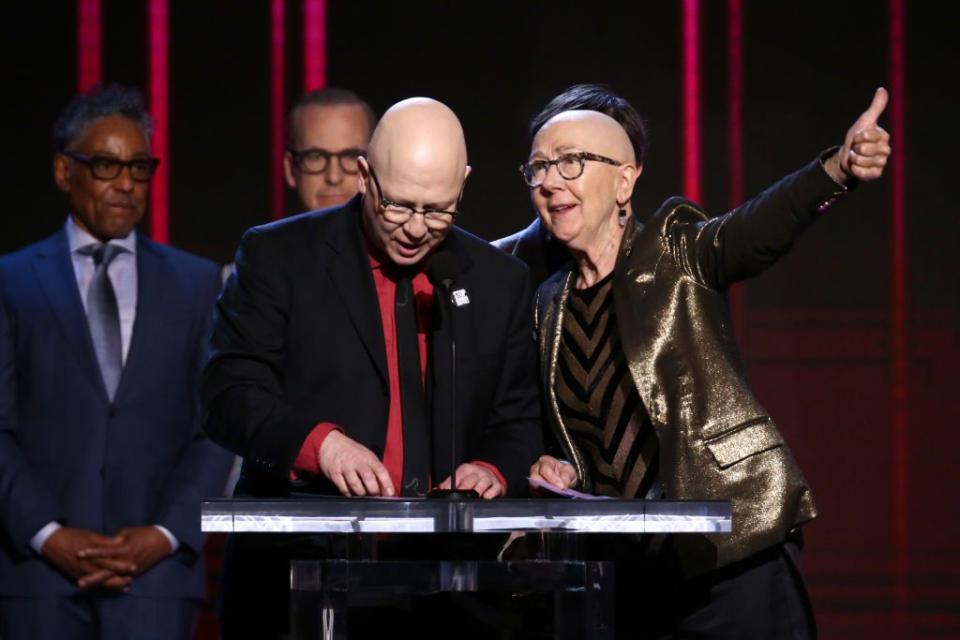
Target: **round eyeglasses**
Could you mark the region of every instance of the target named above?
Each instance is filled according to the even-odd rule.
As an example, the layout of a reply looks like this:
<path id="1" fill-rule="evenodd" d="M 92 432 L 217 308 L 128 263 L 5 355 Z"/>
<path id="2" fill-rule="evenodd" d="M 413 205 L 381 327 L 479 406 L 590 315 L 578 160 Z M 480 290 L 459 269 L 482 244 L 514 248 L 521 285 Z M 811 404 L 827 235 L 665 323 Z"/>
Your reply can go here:
<path id="1" fill-rule="evenodd" d="M 605 156 L 586 152 L 564 154 L 553 160 L 534 160 L 521 165 L 519 169 L 527 185 L 531 187 L 539 187 L 544 181 L 551 165 L 556 166 L 559 174 L 564 180 L 573 180 L 580 177 L 584 171 L 585 161 L 596 161 L 620 167 L 623 163 Z"/>
<path id="2" fill-rule="evenodd" d="M 322 174 L 328 170 L 332 158 L 336 158 L 340 169 L 343 173 L 353 175 L 358 172 L 358 161 L 360 157 L 366 155 L 366 150 L 357 148 L 350 148 L 337 152 L 333 152 L 320 148 L 311 148 L 300 151 L 290 151 L 291 155 L 301 172 L 308 174 Z"/>
<path id="3" fill-rule="evenodd" d="M 425 225 L 430 229 L 436 231 L 441 231 L 450 227 L 459 214 L 459 210 L 445 210 L 428 208 L 424 209 L 417 209 L 409 205 L 393 201 L 385 197 L 381 186 L 372 167 L 368 166 L 370 176 L 377 189 L 378 194 L 379 206 L 382 211 L 384 219 L 393 224 L 400 226 L 405 224 L 416 214 L 423 215 Z M 459 206 L 459 196 L 456 204 Z"/>

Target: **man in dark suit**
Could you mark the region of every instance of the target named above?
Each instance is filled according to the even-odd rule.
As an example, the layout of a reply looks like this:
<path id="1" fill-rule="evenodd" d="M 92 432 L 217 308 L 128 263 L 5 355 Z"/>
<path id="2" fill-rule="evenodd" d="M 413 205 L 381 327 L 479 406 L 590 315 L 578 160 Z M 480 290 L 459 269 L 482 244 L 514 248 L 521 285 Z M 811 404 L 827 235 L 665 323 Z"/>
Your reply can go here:
<path id="1" fill-rule="evenodd" d="M 288 187 L 296 191 L 302 212 L 343 204 L 357 193 L 356 175 L 358 170 L 358 159 L 367 153 L 367 147 L 377 121 L 376 114 L 367 102 L 350 90 L 333 87 L 325 87 L 307 92 L 289 111 L 287 122 L 288 135 L 287 148 L 283 158 L 284 177 Z"/>
<path id="2" fill-rule="evenodd" d="M 0 636 L 7 638 L 190 638 L 199 602 L 205 595 L 198 505 L 203 496 L 221 493 L 230 458 L 201 434 L 196 388 L 219 279 L 216 264 L 157 244 L 133 230 L 145 211 L 149 181 L 159 161 L 149 155 L 150 120 L 136 91 L 115 86 L 74 98 L 55 125 L 54 179 L 73 207 L 63 229 L 41 242 L 0 259 Z"/>
<path id="3" fill-rule="evenodd" d="M 457 487 L 489 498 L 526 492 L 525 473 L 542 448 L 532 331 L 531 282 L 523 264 L 453 225 L 469 170 L 462 129 L 451 109 L 431 99 L 411 99 L 395 105 L 384 115 L 371 140 L 369 156 L 359 161 L 359 195 L 342 207 L 304 214 L 247 231 L 238 250 L 236 278 L 231 278 L 216 308 L 212 355 L 202 383 L 209 435 L 246 459 L 236 493 L 261 496 L 286 496 L 293 490 L 352 496 L 423 496 L 430 488 L 451 486 L 450 432 L 456 428 Z M 281 556 L 264 561 L 264 547 L 237 536 L 229 543 L 222 616 L 226 638 L 256 629 L 259 637 L 275 637 L 281 631 L 256 625 L 283 624 L 285 601 L 279 598 L 264 612 L 264 594 L 282 595 L 289 583 Z M 424 267 L 441 252 L 453 263 L 452 320 L 445 317 Z M 450 424 L 450 327 L 457 343 L 456 424 Z M 272 563 L 274 583 L 263 581 Z"/>
<path id="4" fill-rule="evenodd" d="M 357 194 L 358 159 L 367 153 L 367 147 L 378 117 L 369 103 L 352 91 L 335 87 L 325 87 L 309 91 L 292 106 L 287 115 L 287 149 L 283 155 L 282 166 L 286 184 L 297 196 L 297 212 L 311 211 L 343 204 Z M 232 262 L 223 266 L 222 275 L 224 283 L 235 269 Z"/>

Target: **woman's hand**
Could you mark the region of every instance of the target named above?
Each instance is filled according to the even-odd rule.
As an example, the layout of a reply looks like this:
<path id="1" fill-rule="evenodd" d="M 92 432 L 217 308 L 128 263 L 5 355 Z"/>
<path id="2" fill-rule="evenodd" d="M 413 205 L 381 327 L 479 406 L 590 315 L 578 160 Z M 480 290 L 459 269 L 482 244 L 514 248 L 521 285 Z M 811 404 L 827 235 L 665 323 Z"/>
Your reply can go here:
<path id="1" fill-rule="evenodd" d="M 890 135 L 877 122 L 886 107 L 888 100 L 888 92 L 883 88 L 878 88 L 869 109 L 861 115 L 848 131 L 841 149 L 824 164 L 825 169 L 835 181 L 841 184 L 847 184 L 856 179 L 868 181 L 880 178 L 891 154 Z"/>
<path id="2" fill-rule="evenodd" d="M 576 472 L 571 464 L 548 455 L 543 455 L 532 465 L 529 476 L 533 479 L 538 479 L 549 483 L 561 489 L 571 488 L 577 484 L 578 480 Z"/>

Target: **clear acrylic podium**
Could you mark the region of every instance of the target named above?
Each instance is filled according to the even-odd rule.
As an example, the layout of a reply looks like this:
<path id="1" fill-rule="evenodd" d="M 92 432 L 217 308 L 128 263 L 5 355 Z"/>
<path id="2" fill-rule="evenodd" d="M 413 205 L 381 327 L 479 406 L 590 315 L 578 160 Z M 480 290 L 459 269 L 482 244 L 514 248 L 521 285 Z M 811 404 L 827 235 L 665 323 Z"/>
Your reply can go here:
<path id="1" fill-rule="evenodd" d="M 613 638 L 613 563 L 582 559 L 577 548 L 582 535 L 595 533 L 658 534 L 724 533 L 731 531 L 731 512 L 729 502 L 540 499 L 456 500 L 340 498 L 312 497 L 277 500 L 226 499 L 205 501 L 202 506 L 202 528 L 204 532 L 291 534 L 339 534 L 353 541 L 350 557 L 291 560 L 291 620 L 294 639 L 347 638 L 347 610 L 353 606 L 390 606 L 399 599 L 445 593 L 553 594 L 553 638 Z M 510 534 L 523 533 L 539 538 L 535 557 L 522 560 L 465 559 L 454 552 L 443 557 L 443 540 L 486 534 Z M 383 559 L 379 551 L 381 533 L 394 540 L 399 536 L 433 536 L 440 548 L 440 559 Z"/>

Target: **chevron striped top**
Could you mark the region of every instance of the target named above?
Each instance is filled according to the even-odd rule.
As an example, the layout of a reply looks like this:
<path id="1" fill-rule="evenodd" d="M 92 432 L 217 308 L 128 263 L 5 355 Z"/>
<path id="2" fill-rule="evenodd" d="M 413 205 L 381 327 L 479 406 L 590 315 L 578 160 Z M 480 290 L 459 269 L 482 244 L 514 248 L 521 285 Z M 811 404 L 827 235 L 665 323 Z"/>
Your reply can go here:
<path id="1" fill-rule="evenodd" d="M 644 497 L 657 476 L 657 438 L 633 382 L 621 345 L 614 309 L 611 274 L 591 287 L 583 290 L 571 289 L 563 319 L 561 342 L 558 357 L 555 391 L 562 416 L 574 440 L 593 470 L 593 486 L 584 489 L 597 494 L 626 498 Z"/>

